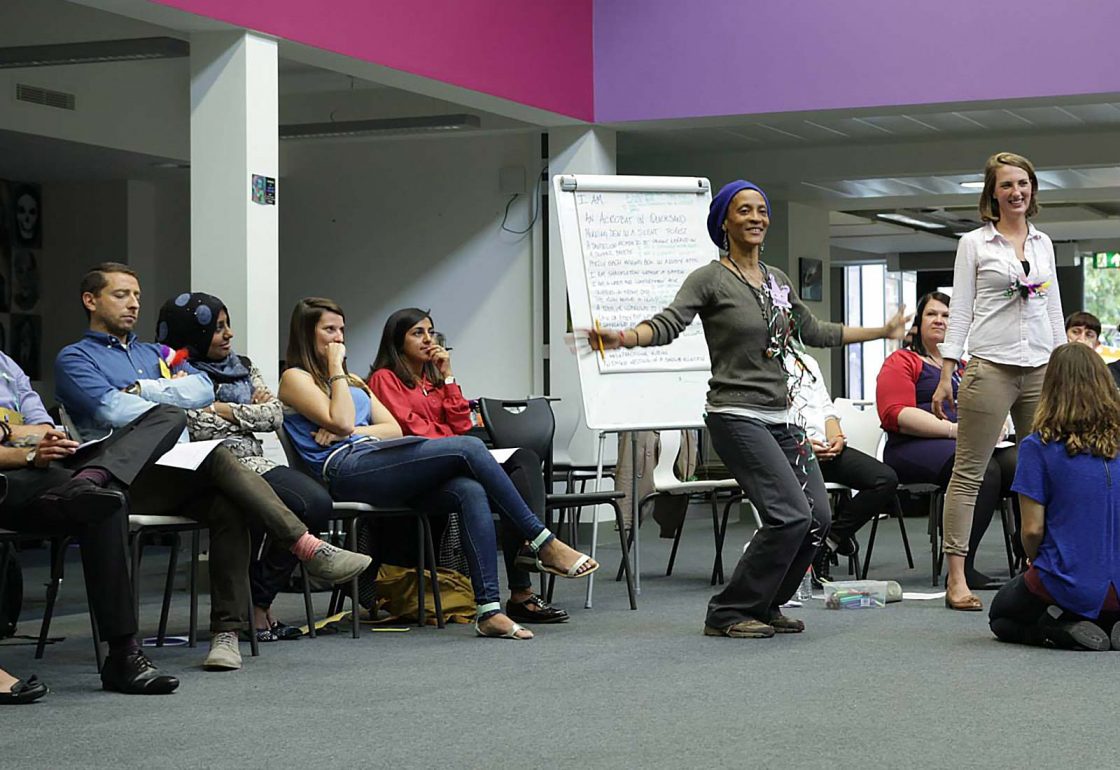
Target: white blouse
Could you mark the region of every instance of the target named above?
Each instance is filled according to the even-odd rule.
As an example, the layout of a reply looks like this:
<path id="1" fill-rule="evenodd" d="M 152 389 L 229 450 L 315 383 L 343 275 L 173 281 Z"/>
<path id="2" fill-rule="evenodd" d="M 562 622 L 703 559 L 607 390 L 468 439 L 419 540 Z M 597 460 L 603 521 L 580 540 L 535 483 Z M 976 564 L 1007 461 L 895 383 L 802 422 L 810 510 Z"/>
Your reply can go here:
<path id="1" fill-rule="evenodd" d="M 1053 349 L 1066 341 L 1053 246 L 1049 237 L 1030 224 L 1023 254 L 1031 267 L 1029 275 L 1025 274 L 1012 244 L 990 222 L 961 237 L 956 254 L 950 315 L 945 341 L 938 346 L 945 359 L 961 360 L 967 342 L 969 355 L 1000 364 L 1034 367 L 1046 364 Z"/>

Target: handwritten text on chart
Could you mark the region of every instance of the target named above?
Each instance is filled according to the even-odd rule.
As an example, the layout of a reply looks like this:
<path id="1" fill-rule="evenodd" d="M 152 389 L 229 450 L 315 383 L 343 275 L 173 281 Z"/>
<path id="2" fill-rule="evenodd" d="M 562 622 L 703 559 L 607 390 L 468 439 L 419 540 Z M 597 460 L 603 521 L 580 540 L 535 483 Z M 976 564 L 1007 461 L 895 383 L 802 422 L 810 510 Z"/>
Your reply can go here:
<path id="1" fill-rule="evenodd" d="M 576 204 L 592 319 L 605 328 L 619 329 L 631 327 L 668 306 L 688 274 L 717 256 L 705 230 L 706 205 L 700 205 L 695 193 L 603 192 L 576 192 Z M 608 352 L 599 365 L 602 372 L 657 370 L 706 369 L 710 365 L 701 326 L 697 320 L 670 346 Z"/>

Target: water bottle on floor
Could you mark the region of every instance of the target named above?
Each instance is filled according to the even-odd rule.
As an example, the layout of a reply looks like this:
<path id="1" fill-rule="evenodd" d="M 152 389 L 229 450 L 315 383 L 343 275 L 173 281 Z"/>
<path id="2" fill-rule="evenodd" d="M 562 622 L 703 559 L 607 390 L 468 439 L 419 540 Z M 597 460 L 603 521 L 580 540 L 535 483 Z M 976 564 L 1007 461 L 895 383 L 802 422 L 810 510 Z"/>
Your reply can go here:
<path id="1" fill-rule="evenodd" d="M 811 566 L 806 572 L 802 579 L 794 596 L 797 601 L 805 602 L 812 598 Z"/>

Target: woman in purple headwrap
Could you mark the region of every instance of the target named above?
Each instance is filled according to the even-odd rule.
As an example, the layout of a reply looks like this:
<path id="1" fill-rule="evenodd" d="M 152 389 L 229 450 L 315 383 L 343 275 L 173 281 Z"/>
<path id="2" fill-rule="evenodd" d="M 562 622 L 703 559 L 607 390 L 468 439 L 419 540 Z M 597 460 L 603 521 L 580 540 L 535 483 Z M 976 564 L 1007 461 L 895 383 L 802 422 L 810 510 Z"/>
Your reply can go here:
<path id="1" fill-rule="evenodd" d="M 711 636 L 758 638 L 803 631 L 803 622 L 782 615 L 779 607 L 793 596 L 827 532 L 831 518 L 824 482 L 804 430 L 791 406 L 785 356 L 796 353 L 794 340 L 816 347 L 831 347 L 883 338 L 901 338 L 909 324 L 901 309 L 883 328 L 859 328 L 818 321 L 801 301 L 786 274 L 760 260 L 770 217 L 769 201 L 759 186 L 741 179 L 724 186 L 712 201 L 708 218 L 708 234 L 720 249 L 721 258 L 689 274 L 670 307 L 630 329 L 588 331 L 592 347 L 628 348 L 670 344 L 699 314 L 709 350 L 712 371 L 705 418 L 715 448 L 761 516 L 763 525 L 751 540 L 728 583 L 709 603 L 704 633 Z"/>

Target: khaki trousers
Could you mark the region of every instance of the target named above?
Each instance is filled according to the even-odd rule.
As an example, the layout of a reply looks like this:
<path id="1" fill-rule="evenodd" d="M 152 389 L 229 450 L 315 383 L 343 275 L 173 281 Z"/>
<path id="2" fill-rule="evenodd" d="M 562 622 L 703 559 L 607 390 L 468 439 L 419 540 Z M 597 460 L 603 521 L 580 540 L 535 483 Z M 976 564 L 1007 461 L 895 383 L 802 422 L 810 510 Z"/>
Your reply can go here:
<path id="1" fill-rule="evenodd" d="M 967 364 L 958 392 L 958 435 L 954 466 L 945 501 L 943 553 L 966 557 L 976 500 L 987 467 L 1009 412 L 1014 422 L 1017 435 L 1020 439 L 1032 431 L 1035 412 L 1040 398 L 1046 366 L 1028 367 L 1000 364 L 974 357 Z"/>

